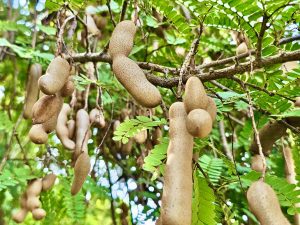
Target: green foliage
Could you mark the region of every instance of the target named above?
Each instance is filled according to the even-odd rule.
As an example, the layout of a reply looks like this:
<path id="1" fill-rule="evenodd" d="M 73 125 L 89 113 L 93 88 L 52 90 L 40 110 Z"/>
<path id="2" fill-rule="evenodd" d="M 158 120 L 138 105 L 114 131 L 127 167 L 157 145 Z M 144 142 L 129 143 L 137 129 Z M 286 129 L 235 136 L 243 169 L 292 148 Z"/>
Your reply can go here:
<path id="1" fill-rule="evenodd" d="M 114 133 L 114 135 L 113 140 L 117 141 L 121 141 L 124 145 L 128 142 L 129 138 L 133 137 L 134 135 L 143 130 L 150 129 L 154 127 L 166 124 L 166 120 L 163 118 L 159 118 L 155 116 L 150 117 L 142 116 L 136 116 L 136 118 L 134 119 L 127 119 L 119 125 Z"/>
<path id="2" fill-rule="evenodd" d="M 205 173 L 207 173 L 208 176 L 210 180 L 213 184 L 217 184 L 219 181 L 224 168 L 224 163 L 222 159 L 218 158 L 214 158 L 207 155 L 204 155 L 200 157 L 199 162 L 201 167 Z"/>

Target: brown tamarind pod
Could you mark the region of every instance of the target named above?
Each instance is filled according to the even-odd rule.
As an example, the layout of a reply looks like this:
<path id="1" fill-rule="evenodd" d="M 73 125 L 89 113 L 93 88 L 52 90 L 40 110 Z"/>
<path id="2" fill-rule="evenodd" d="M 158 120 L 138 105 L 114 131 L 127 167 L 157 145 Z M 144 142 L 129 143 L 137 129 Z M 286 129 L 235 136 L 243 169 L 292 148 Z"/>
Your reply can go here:
<path id="1" fill-rule="evenodd" d="M 154 145 L 156 145 L 160 143 L 160 139 L 161 139 L 163 135 L 162 131 L 160 127 L 156 127 L 153 132 L 152 135 L 152 141 Z"/>
<path id="2" fill-rule="evenodd" d="M 99 35 L 100 33 L 100 31 L 97 26 L 92 16 L 88 14 L 85 17 L 85 21 L 87 26 L 88 32 L 92 34 L 93 35 Z"/>
<path id="3" fill-rule="evenodd" d="M 33 107 L 33 114 L 32 123 L 35 124 L 40 124 L 46 122 L 50 118 L 56 114 L 58 114 L 61 108 L 63 103 L 63 99 L 59 96 L 55 95 L 45 95 L 36 102 Z"/>
<path id="4" fill-rule="evenodd" d="M 29 196 L 29 199 L 28 197 L 26 205 L 28 210 L 32 210 L 40 207 L 41 205 L 41 203 L 38 196 Z"/>
<path id="5" fill-rule="evenodd" d="M 251 185 L 247 192 L 247 198 L 249 205 L 250 209 L 257 218 L 262 225 L 290 225 L 289 221 L 285 218 L 281 210 L 279 202 L 275 192 L 269 185 L 260 180 L 251 184 Z"/>
<path id="6" fill-rule="evenodd" d="M 75 142 L 69 138 L 69 131 L 67 126 L 68 114 L 70 113 L 71 109 L 71 108 L 69 105 L 69 104 L 64 103 L 62 109 L 59 114 L 57 121 L 56 130 L 57 137 L 59 138 L 62 143 L 64 147 L 70 150 L 74 150 L 75 148 Z"/>
<path id="7" fill-rule="evenodd" d="M 44 209 L 38 208 L 33 210 L 32 211 L 32 215 L 35 220 L 39 220 L 43 219 L 46 215 L 46 211 Z"/>
<path id="8" fill-rule="evenodd" d="M 71 96 L 75 89 L 74 82 L 73 82 L 71 77 L 69 77 L 69 78 L 60 91 L 60 96 L 65 97 Z"/>
<path id="9" fill-rule="evenodd" d="M 296 97 L 294 105 L 296 107 L 300 107 L 300 97 Z"/>
<path id="10" fill-rule="evenodd" d="M 194 109 L 188 114 L 186 122 L 186 127 L 189 133 L 195 137 L 203 138 L 207 137 L 210 133 L 212 129 L 212 119 L 210 115 L 206 110 L 200 109 Z"/>
<path id="11" fill-rule="evenodd" d="M 140 67 L 132 60 L 123 55 L 119 55 L 114 58 L 112 67 L 115 74 L 117 78 L 125 88 L 139 104 L 145 107 L 150 108 L 155 107 L 161 103 L 161 96 L 159 90 L 152 84 L 148 81 L 144 73 Z"/>
<path id="12" fill-rule="evenodd" d="M 263 127 L 259 130 L 259 136 L 261 144 L 262 149 L 264 154 L 267 155 L 269 154 L 272 149 L 274 143 L 279 139 L 286 134 L 286 132 L 287 128 L 282 124 L 277 121 L 273 122 L 270 122 L 268 123 Z M 257 144 L 254 138 L 250 147 L 250 150 L 254 153 L 258 154 L 259 152 Z"/>
<path id="13" fill-rule="evenodd" d="M 186 126 L 187 115 L 184 104 L 181 102 L 174 102 L 169 109 L 169 116 L 170 120 L 169 125 L 169 134 L 170 140 L 167 152 L 167 159 L 164 179 L 164 183 L 162 199 L 161 218 L 161 225 L 190 225 L 192 218 L 192 166 L 193 144 L 193 136 L 187 131 Z"/>
<path id="14" fill-rule="evenodd" d="M 78 156 L 79 156 L 81 152 L 88 152 L 88 142 L 90 135 L 90 125 L 89 114 L 83 109 L 79 109 L 76 115 L 76 137 L 75 150 L 74 154 L 76 160 Z"/>
<path id="15" fill-rule="evenodd" d="M 248 52 L 248 48 L 246 43 L 244 42 L 241 43 L 241 45 L 240 43 L 236 49 L 236 55 L 241 55 L 239 54 L 247 53 Z"/>
<path id="16" fill-rule="evenodd" d="M 183 100 L 187 113 L 195 109 L 206 109 L 208 104 L 208 97 L 207 97 L 205 89 L 200 79 L 196 77 L 190 77 L 187 81 L 185 88 L 185 94 L 183 98 Z"/>
<path id="17" fill-rule="evenodd" d="M 21 208 L 27 208 L 27 197 L 26 193 L 27 192 L 23 193 L 20 199 L 20 204 Z"/>
<path id="18" fill-rule="evenodd" d="M 106 123 L 105 124 L 105 120 L 102 110 L 98 109 L 99 108 L 95 108 L 91 110 L 89 114 L 90 122 L 91 124 L 96 126 L 97 127 L 104 128 Z"/>
<path id="19" fill-rule="evenodd" d="M 160 217 L 156 220 L 155 225 L 162 225 Z"/>
<path id="20" fill-rule="evenodd" d="M 137 143 L 141 144 L 145 143 L 145 142 L 147 139 L 147 130 L 143 130 L 139 132 L 135 135 L 134 134 L 134 139 Z"/>
<path id="21" fill-rule="evenodd" d="M 108 51 L 110 55 L 113 59 L 114 61 L 115 56 L 119 55 L 128 56 L 133 48 L 133 44 L 134 38 L 136 31 L 136 27 L 134 23 L 132 21 L 128 20 L 121 21 L 123 22 L 118 23 L 113 32 L 109 43 L 109 47 Z"/>
<path id="22" fill-rule="evenodd" d="M 76 195 L 79 192 L 89 173 L 91 165 L 90 164 L 90 159 L 87 153 L 86 152 L 82 152 L 76 161 L 74 169 L 74 178 L 71 189 L 71 193 L 72 195 Z"/>
<path id="23" fill-rule="evenodd" d="M 60 57 L 55 57 L 51 62 L 48 67 L 45 75 L 41 76 L 38 82 L 40 90 L 44 93 L 48 95 L 52 95 L 56 93 L 62 89 L 68 79 L 70 72 L 70 66 L 68 62 L 64 59 Z"/>
<path id="24" fill-rule="evenodd" d="M 259 172 L 263 172 L 264 168 L 263 167 L 263 160 L 261 156 L 257 154 L 255 155 L 251 158 L 251 169 L 256 171 Z"/>
<path id="25" fill-rule="evenodd" d="M 28 210 L 24 208 L 21 208 L 20 210 L 12 215 L 12 220 L 13 218 L 14 222 L 18 223 L 22 223 L 25 219 L 28 213 Z"/>
<path id="26" fill-rule="evenodd" d="M 214 98 L 212 98 L 208 96 L 208 104 L 206 110 L 210 115 L 212 119 L 212 122 L 214 122 L 217 114 L 217 107 L 213 99 Z"/>
<path id="27" fill-rule="evenodd" d="M 98 29 L 102 30 L 106 27 L 107 23 L 107 21 L 106 17 L 95 15 L 93 15 L 93 18 L 95 22 L 97 27 L 98 27 Z"/>
<path id="28" fill-rule="evenodd" d="M 122 144 L 121 151 L 122 155 L 125 156 L 130 154 L 132 150 L 133 142 L 132 138 L 131 140 L 130 138 L 126 144 Z"/>
<path id="29" fill-rule="evenodd" d="M 29 132 L 29 137 L 32 142 L 36 144 L 43 144 L 47 143 L 48 138 L 48 134 L 45 131 L 42 124 L 35 124 L 34 126 L 33 124 Z"/>
<path id="30" fill-rule="evenodd" d="M 54 184 L 56 179 L 56 175 L 52 173 L 47 175 L 42 179 L 42 191 L 46 191 L 50 189 Z"/>
<path id="31" fill-rule="evenodd" d="M 39 93 L 39 89 L 37 88 L 38 82 L 38 80 L 42 74 L 42 66 L 39 64 L 32 64 L 30 67 L 27 84 L 26 89 L 26 94 L 24 108 L 24 112 L 23 117 L 26 119 L 32 118 L 32 110 L 33 106 L 37 100 L 38 98 Z"/>
<path id="32" fill-rule="evenodd" d="M 36 179 L 32 181 L 28 186 L 26 192 L 27 198 L 29 198 L 31 196 L 36 196 L 40 194 L 42 190 L 42 179 Z"/>
<path id="33" fill-rule="evenodd" d="M 69 137 L 71 140 L 74 136 L 76 127 L 75 120 L 72 119 L 67 122 L 67 124 Z"/>

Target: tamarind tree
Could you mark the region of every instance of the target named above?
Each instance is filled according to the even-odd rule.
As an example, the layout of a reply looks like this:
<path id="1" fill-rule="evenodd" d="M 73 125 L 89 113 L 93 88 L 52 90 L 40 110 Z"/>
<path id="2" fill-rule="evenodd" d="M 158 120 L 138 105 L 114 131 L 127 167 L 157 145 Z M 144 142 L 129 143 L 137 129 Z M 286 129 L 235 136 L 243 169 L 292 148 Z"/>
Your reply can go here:
<path id="1" fill-rule="evenodd" d="M 2 0 L 0 7 L 0 224 L 98 224 L 127 225 L 131 224 L 184 225 L 230 225 L 247 224 L 278 225 L 291 224 L 300 225 L 300 68 L 300 0 L 171 0 L 109 0 L 89 1 L 67 0 L 32 1 Z"/>

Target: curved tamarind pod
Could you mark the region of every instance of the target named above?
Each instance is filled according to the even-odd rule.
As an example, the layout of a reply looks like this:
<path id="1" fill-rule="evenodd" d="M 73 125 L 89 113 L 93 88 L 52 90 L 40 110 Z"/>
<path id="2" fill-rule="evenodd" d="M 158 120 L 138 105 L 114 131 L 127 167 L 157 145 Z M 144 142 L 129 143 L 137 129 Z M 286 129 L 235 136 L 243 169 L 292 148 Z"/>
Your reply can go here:
<path id="1" fill-rule="evenodd" d="M 57 137 L 59 138 L 65 148 L 72 150 L 76 149 L 75 148 L 75 142 L 69 138 L 69 131 L 67 126 L 68 114 L 70 113 L 71 109 L 69 105 L 64 103 L 62 109 L 59 114 L 57 121 L 56 130 Z"/>
<path id="2" fill-rule="evenodd" d="M 82 152 L 76 161 L 74 169 L 74 178 L 71 189 L 71 193 L 72 195 L 76 195 L 79 192 L 89 173 L 91 165 L 90 164 L 90 159 L 87 153 L 86 152 Z"/>
<path id="3" fill-rule="evenodd" d="M 203 138 L 207 137 L 210 133 L 212 129 L 212 119 L 210 115 L 206 110 L 200 109 L 194 109 L 188 114 L 186 122 L 186 127 L 189 133 L 195 137 Z"/>
<path id="4" fill-rule="evenodd" d="M 164 179 L 164 183 L 162 199 L 161 218 L 161 225 L 190 225 L 192 218 L 192 166 L 193 144 L 193 136 L 189 134 L 186 128 L 186 122 L 187 116 L 183 102 L 176 102 L 171 105 L 169 111 L 170 125 L 169 134 L 170 140 L 167 152 L 167 159 Z"/>
<path id="5" fill-rule="evenodd" d="M 133 48 L 133 44 L 134 38 L 136 32 L 136 28 L 135 24 L 131 21 L 129 20 L 125 20 L 119 23 L 118 23 L 113 32 L 109 43 L 109 47 L 108 51 L 109 55 L 113 58 L 114 61 L 115 56 L 119 55 L 128 56 Z"/>
<path id="6" fill-rule="evenodd" d="M 71 96 L 75 89 L 74 83 L 71 76 L 70 78 L 69 76 L 69 78 L 64 85 L 60 91 L 60 96 L 65 97 Z"/>
<path id="7" fill-rule="evenodd" d="M 160 127 L 156 127 L 153 132 L 152 135 L 152 141 L 154 145 L 156 145 L 160 143 L 160 139 L 161 139 L 163 135 L 162 131 Z"/>
<path id="8" fill-rule="evenodd" d="M 205 89 L 200 79 L 196 77 L 190 77 L 187 82 L 185 88 L 185 94 L 183 98 L 183 100 L 185 107 L 187 113 L 195 109 L 206 109 L 208 104 L 208 97 L 207 97 Z"/>
<path id="9" fill-rule="evenodd" d="M 251 169 L 256 171 L 259 172 L 263 172 L 263 161 L 261 156 L 257 154 L 255 155 L 251 158 Z"/>
<path id="10" fill-rule="evenodd" d="M 26 217 L 28 213 L 28 210 L 24 208 L 21 208 L 20 210 L 12 215 L 12 219 L 17 223 L 22 223 Z"/>
<path id="11" fill-rule="evenodd" d="M 33 124 L 29 132 L 29 137 L 32 142 L 36 144 L 43 144 L 47 143 L 48 138 L 48 134 L 45 131 L 42 124 L 35 124 L 34 126 Z"/>
<path id="12" fill-rule="evenodd" d="M 142 144 L 147 140 L 147 130 L 143 130 L 139 132 L 135 135 L 134 134 L 134 139 L 137 143 Z"/>
<path id="13" fill-rule="evenodd" d="M 288 221 L 284 216 L 281 210 L 279 202 L 275 192 L 269 185 L 260 180 L 251 184 L 251 185 L 247 192 L 247 198 L 249 205 L 250 209 L 257 218 L 262 225 L 291 225 Z"/>
<path id="14" fill-rule="evenodd" d="M 99 108 L 95 108 L 91 110 L 89 114 L 90 122 L 91 124 L 96 126 L 97 127 L 104 128 L 106 123 L 105 124 L 105 120 L 102 110 L 98 109 Z"/>
<path id="15" fill-rule="evenodd" d="M 42 191 L 46 191 L 50 189 L 54 184 L 57 176 L 54 174 L 53 173 L 46 175 L 42 180 Z"/>
<path id="16" fill-rule="evenodd" d="M 73 139 L 75 132 L 76 127 L 75 120 L 71 119 L 72 120 L 67 121 L 68 132 L 70 140 L 71 139 Z"/>
<path id="17" fill-rule="evenodd" d="M 241 43 L 241 45 L 240 43 L 236 49 L 236 55 L 241 55 L 239 54 L 247 53 L 248 52 L 248 48 L 246 43 L 244 42 Z"/>
<path id="18" fill-rule="evenodd" d="M 52 95 L 56 93 L 63 88 L 63 87 L 68 79 L 70 72 L 70 66 L 68 62 L 64 59 L 60 57 L 55 57 L 51 62 L 48 67 L 45 75 L 41 76 L 38 82 L 40 90 L 44 93 L 48 95 Z"/>
<path id="19" fill-rule="evenodd" d="M 27 201 L 26 205 L 28 210 L 32 210 L 40 207 L 41 205 L 41 203 L 38 196 L 30 196 L 27 200 Z"/>
<path id="20" fill-rule="evenodd" d="M 97 35 L 101 33 L 96 24 L 92 16 L 88 14 L 85 17 L 85 19 L 88 31 L 93 35 Z"/>
<path id="21" fill-rule="evenodd" d="M 41 208 L 37 208 L 37 209 L 32 210 L 32 215 L 35 220 L 39 220 L 43 219 L 46 215 L 46 211 L 45 210 Z"/>
<path id="22" fill-rule="evenodd" d="M 272 123 L 271 122 L 267 123 L 264 127 L 259 130 L 259 136 L 262 148 L 264 155 L 268 155 L 272 149 L 274 143 L 279 139 L 286 134 L 286 132 L 287 128 L 282 124 L 281 124 L 277 121 L 276 121 Z M 254 153 L 258 154 L 259 152 L 257 144 L 254 138 L 250 147 L 250 150 Z"/>
<path id="23" fill-rule="evenodd" d="M 125 88 L 132 96 L 138 103 L 145 107 L 150 108 L 155 107 L 161 103 L 161 96 L 159 90 L 153 85 L 148 81 L 144 73 L 140 67 L 132 60 L 123 55 L 119 55 L 114 58 L 112 67 L 115 74 L 117 78 Z"/>
<path id="24" fill-rule="evenodd" d="M 133 140 L 131 139 L 130 138 L 126 144 L 122 144 L 121 147 L 121 152 L 123 156 L 129 155 L 130 154 L 132 150 Z"/>
<path id="25" fill-rule="evenodd" d="M 32 118 L 32 110 L 33 106 L 37 100 L 38 99 L 39 89 L 37 88 L 38 82 L 38 80 L 42 74 L 42 66 L 39 64 L 32 64 L 30 68 L 29 73 L 28 80 L 26 88 L 26 95 L 25 99 L 24 112 L 23 117 L 26 119 Z"/>
<path id="26" fill-rule="evenodd" d="M 88 140 L 90 136 L 90 125 L 89 114 L 83 109 L 79 109 L 76 115 L 76 134 L 75 153 L 74 151 L 75 160 L 81 153 L 82 152 L 88 152 Z"/>
<path id="27" fill-rule="evenodd" d="M 41 193 L 42 189 L 42 179 L 36 179 L 32 181 L 28 186 L 26 191 L 27 199 L 29 199 L 31 195 L 32 196 L 37 196 Z"/>
<path id="28" fill-rule="evenodd" d="M 45 95 L 37 101 L 34 105 L 32 110 L 33 112 L 32 119 L 32 123 L 35 124 L 40 124 L 46 122 L 50 118 L 56 114 L 58 114 L 60 110 L 63 103 L 63 99 L 59 96 L 55 95 Z"/>
<path id="29" fill-rule="evenodd" d="M 20 204 L 21 208 L 25 208 L 23 209 L 27 208 L 27 197 L 26 193 L 27 192 L 23 193 L 20 199 Z"/>
<path id="30" fill-rule="evenodd" d="M 212 119 L 212 122 L 214 122 L 217 114 L 217 107 L 213 99 L 214 98 L 212 98 L 208 96 L 208 104 L 206 110 L 210 115 Z"/>

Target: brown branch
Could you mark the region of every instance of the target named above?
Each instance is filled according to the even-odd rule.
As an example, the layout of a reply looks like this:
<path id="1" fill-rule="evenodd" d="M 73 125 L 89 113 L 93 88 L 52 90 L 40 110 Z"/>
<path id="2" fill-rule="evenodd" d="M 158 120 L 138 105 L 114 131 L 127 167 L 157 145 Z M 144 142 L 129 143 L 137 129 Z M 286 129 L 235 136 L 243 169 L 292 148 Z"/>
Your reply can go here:
<path id="1" fill-rule="evenodd" d="M 116 26 L 116 24 L 113 17 L 112 11 L 110 5 L 110 0 L 107 0 L 106 6 L 107 5 L 110 17 L 110 19 L 114 27 Z"/>
<path id="2" fill-rule="evenodd" d="M 119 22 L 123 21 L 125 18 L 125 16 L 128 4 L 128 0 L 124 0 L 122 6 L 121 14 Z"/>
<path id="3" fill-rule="evenodd" d="M 263 20 L 262 22 L 260 31 L 258 37 L 256 48 L 256 60 L 259 61 L 261 60 L 262 47 L 262 43 L 265 32 L 268 28 L 267 23 L 269 18 L 266 13 L 263 16 Z"/>
<path id="4" fill-rule="evenodd" d="M 280 40 L 279 40 L 278 44 L 280 45 L 292 42 L 298 40 L 300 40 L 300 35 L 296 35 L 296 36 L 285 38 L 284 38 Z"/>

